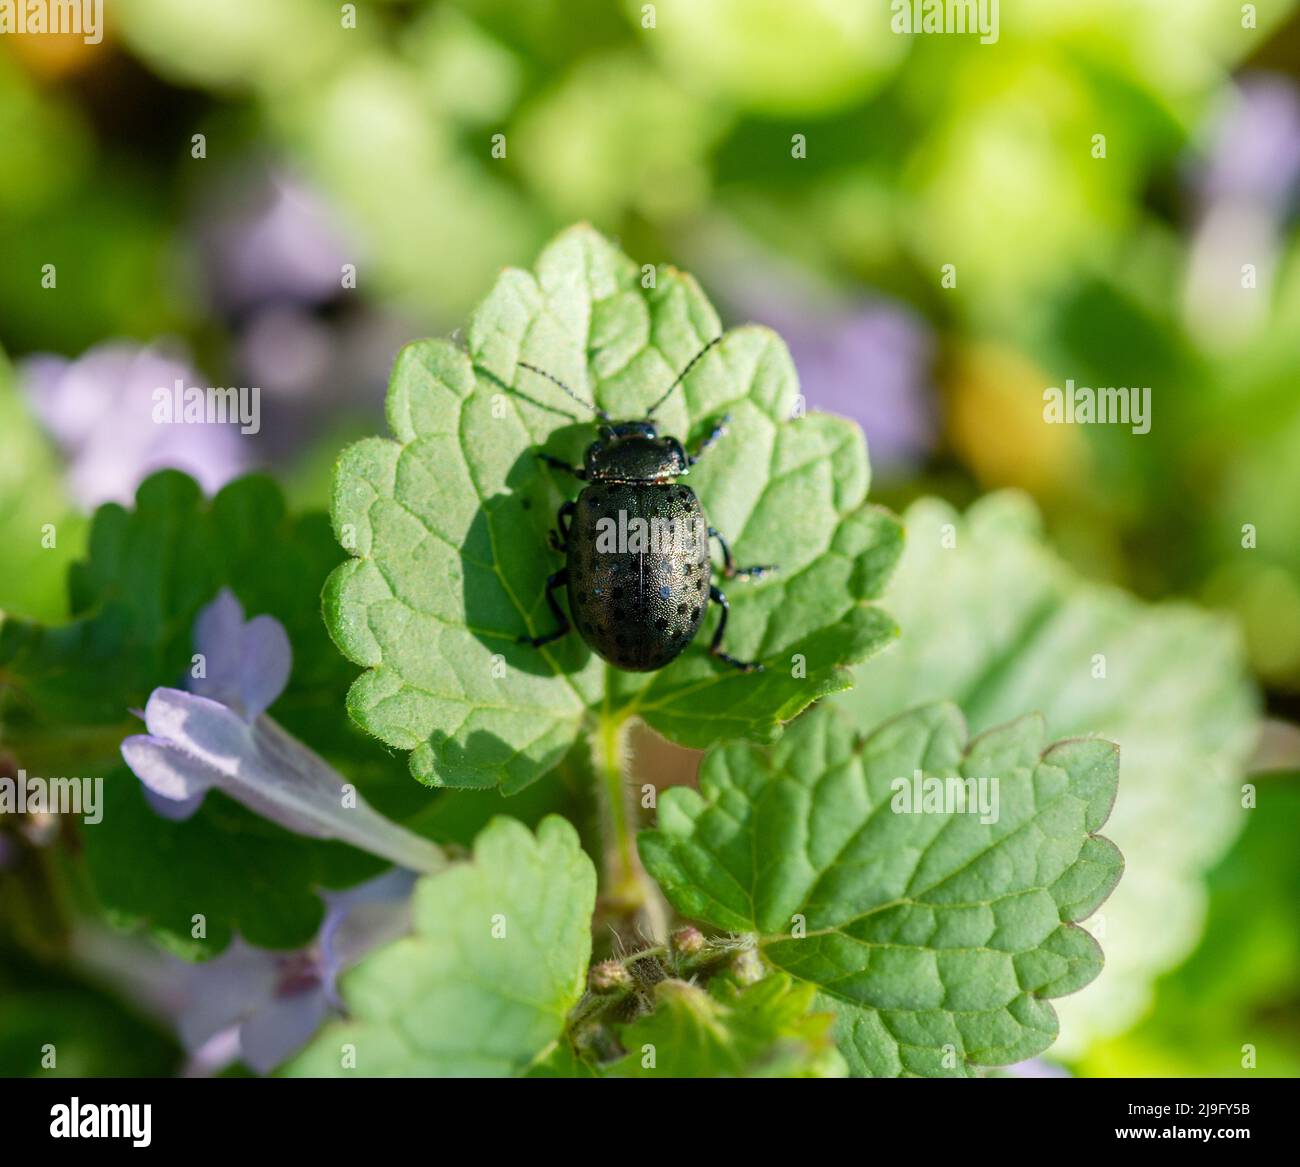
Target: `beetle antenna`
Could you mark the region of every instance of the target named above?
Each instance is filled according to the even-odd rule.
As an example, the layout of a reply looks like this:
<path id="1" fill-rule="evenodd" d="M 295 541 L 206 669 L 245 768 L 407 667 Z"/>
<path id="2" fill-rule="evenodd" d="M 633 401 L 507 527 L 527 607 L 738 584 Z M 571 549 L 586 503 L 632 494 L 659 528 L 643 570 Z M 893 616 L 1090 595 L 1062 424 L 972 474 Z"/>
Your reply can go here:
<path id="1" fill-rule="evenodd" d="M 653 417 L 654 412 L 658 409 L 684 379 L 700 359 L 722 339 L 722 334 L 719 334 L 704 345 L 691 359 L 678 375 L 674 381 L 654 403 L 647 412 L 646 416 L 647 420 Z"/>
<path id="2" fill-rule="evenodd" d="M 606 411 L 580 397 L 561 380 L 557 377 L 542 369 L 525 362 L 519 361 L 518 365 L 547 379 L 559 387 L 571 398 L 581 405 L 593 411 L 601 420 L 610 421 L 610 416 Z"/>

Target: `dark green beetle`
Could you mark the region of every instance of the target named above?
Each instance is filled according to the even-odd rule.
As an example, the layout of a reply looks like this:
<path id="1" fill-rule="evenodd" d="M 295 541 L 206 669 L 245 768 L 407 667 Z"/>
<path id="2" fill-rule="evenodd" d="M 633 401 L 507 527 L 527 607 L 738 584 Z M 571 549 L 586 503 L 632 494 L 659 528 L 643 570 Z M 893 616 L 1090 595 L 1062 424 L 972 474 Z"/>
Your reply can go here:
<path id="1" fill-rule="evenodd" d="M 723 553 L 725 578 L 755 578 L 777 569 L 770 565 L 736 569 L 725 540 L 707 522 L 695 492 L 677 481 L 725 432 L 727 417 L 721 419 L 694 455 L 688 455 L 677 437 L 659 435 L 652 415 L 720 336 L 697 353 L 641 420 L 616 422 L 551 374 L 520 361 L 521 366 L 553 382 L 604 422 L 579 469 L 544 453 L 542 460 L 588 483 L 576 499 L 560 506 L 550 544 L 567 555 L 566 567 L 548 576 L 545 595 L 559 627 L 540 637 L 520 636 L 518 641 L 540 647 L 567 634 L 572 626 L 554 593 L 567 586 L 570 612 L 585 642 L 607 662 L 625 671 L 655 671 L 675 659 L 696 637 L 709 601 L 719 604 L 722 614 L 709 647 L 710 654 L 743 671 L 761 671 L 762 664 L 738 660 L 721 649 L 730 606 L 724 593 L 713 584 L 709 540 L 716 537 Z"/>

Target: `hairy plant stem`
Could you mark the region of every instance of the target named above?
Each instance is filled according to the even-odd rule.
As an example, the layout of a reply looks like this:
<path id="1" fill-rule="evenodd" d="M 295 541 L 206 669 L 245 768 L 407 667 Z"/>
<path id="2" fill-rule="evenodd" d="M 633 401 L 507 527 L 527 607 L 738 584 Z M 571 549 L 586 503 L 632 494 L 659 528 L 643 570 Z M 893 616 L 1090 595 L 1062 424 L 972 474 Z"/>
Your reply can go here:
<path id="1" fill-rule="evenodd" d="M 666 939 L 668 912 L 660 892 L 641 865 L 635 842 L 635 808 L 631 786 L 631 752 L 628 746 L 629 719 L 602 714 L 592 736 L 593 761 L 600 794 L 602 846 L 601 897 L 609 909 L 629 926 L 633 934 L 639 931 L 650 937 Z"/>
<path id="2" fill-rule="evenodd" d="M 602 992 L 589 991 L 571 1013 L 566 1025 L 566 1033 L 572 1036 L 589 1024 L 599 1024 L 610 1015 L 618 1015 L 632 996 L 643 996 L 649 992 L 649 985 L 635 972 L 635 966 L 642 961 L 653 959 L 659 962 L 663 974 L 682 980 L 693 980 L 700 976 L 708 976 L 732 960 L 745 946 L 731 938 L 719 938 L 709 942 L 703 951 L 689 955 L 675 951 L 670 945 L 657 945 L 631 953 L 618 959 L 618 963 L 633 973 L 633 979 L 627 986 Z"/>

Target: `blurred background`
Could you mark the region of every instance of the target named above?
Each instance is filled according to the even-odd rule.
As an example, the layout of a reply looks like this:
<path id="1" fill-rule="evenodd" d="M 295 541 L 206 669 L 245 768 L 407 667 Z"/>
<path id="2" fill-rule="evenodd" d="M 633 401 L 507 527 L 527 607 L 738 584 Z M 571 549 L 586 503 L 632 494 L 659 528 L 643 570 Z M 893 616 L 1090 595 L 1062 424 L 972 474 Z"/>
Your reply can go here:
<path id="1" fill-rule="evenodd" d="M 307 0 L 107 0 L 102 44 L 71 36 L 0 35 L 0 593 L 0 609 L 53 624 L 67 617 L 67 566 L 84 554 L 88 515 L 164 465 L 186 470 L 209 492 L 250 469 L 271 471 L 296 511 L 326 509 L 331 461 L 347 440 L 379 430 L 388 366 L 405 340 L 454 332 L 504 264 L 527 265 L 556 229 L 586 218 L 642 263 L 670 263 L 695 273 L 729 325 L 754 320 L 776 327 L 790 344 L 809 405 L 853 416 L 868 434 L 876 500 L 902 511 L 933 495 L 961 513 L 988 493 L 1017 488 L 1018 538 L 1070 589 L 1120 587 L 1136 613 L 1171 600 L 1212 614 L 1232 664 L 1193 651 L 1167 658 L 1188 685 L 1204 670 L 1236 670 L 1240 684 L 1196 709 L 1197 751 L 1225 750 L 1215 781 L 1235 799 L 1246 778 L 1269 792 L 1268 809 L 1220 820 L 1180 792 L 1190 735 L 1159 755 L 1170 788 L 1155 817 L 1198 845 L 1159 852 L 1128 894 L 1135 919 L 1163 917 L 1162 878 L 1179 882 L 1179 933 L 1155 959 L 1117 959 L 1105 1024 L 1080 1021 L 1044 1072 L 1145 1075 L 1244 1073 L 1243 1044 L 1269 1049 L 1271 1073 L 1300 1073 L 1300 782 L 1300 279 L 1300 14 L 1289 0 L 1243 5 L 1217 0 L 1001 0 L 999 37 L 892 34 L 888 0 L 388 0 L 346 5 Z M 86 1072 L 129 1072 L 117 1051 L 142 1006 L 102 976 L 55 1000 Z M 152 426 L 146 402 L 178 376 L 188 384 L 261 386 L 262 429 Z M 1043 389 L 1079 384 L 1152 386 L 1152 428 L 1043 424 Z M 0 1004 L 0 1070 L 18 1072 L 40 1003 Z M 173 1035 L 161 1024 L 129 1043 L 148 1073 L 179 1064 Z M 645 740 L 640 764 L 666 776 L 689 774 L 694 758 Z M 32 952 L 7 932 L 0 994 L 30 976 Z M 1249 709 L 1250 730 L 1216 720 L 1225 701 Z M 57 549 L 18 533 L 57 520 Z"/>

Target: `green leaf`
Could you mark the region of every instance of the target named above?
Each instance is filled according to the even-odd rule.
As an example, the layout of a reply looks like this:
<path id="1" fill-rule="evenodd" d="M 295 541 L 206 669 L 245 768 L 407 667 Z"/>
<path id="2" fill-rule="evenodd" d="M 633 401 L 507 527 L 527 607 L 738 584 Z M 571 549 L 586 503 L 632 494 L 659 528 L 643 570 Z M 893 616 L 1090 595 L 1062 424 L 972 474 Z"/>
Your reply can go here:
<path id="1" fill-rule="evenodd" d="M 59 619 L 67 614 L 60 581 L 71 559 L 80 551 L 85 532 L 85 519 L 75 511 L 64 490 L 59 463 L 16 390 L 12 371 L 4 353 L 0 350 L 0 544 L 5 550 L 4 568 L 0 573 L 0 612 L 11 611 L 42 619 Z"/>
<path id="2" fill-rule="evenodd" d="M 939 500 L 918 501 L 906 512 L 907 548 L 890 596 L 905 633 L 890 651 L 858 671 L 858 686 L 834 701 L 865 730 L 909 708 L 941 698 L 956 701 L 976 733 L 1033 709 L 1043 713 L 1052 737 L 1099 733 L 1122 748 L 1125 776 L 1107 831 L 1128 858 L 1126 878 L 1091 929 L 1105 937 L 1108 975 L 1091 991 L 1062 1003 L 1060 1052 L 1073 1055 L 1099 1035 L 1121 1032 L 1143 1013 L 1154 975 L 1177 964 L 1195 943 L 1205 914 L 1204 874 L 1244 825 L 1239 790 L 1257 732 L 1256 697 L 1245 670 L 1239 636 L 1229 621 L 1184 603 L 1145 604 L 1117 589 L 1085 582 L 1044 546 L 1037 513 L 1025 497 L 1009 492 L 988 496 L 963 516 Z"/>
<path id="3" fill-rule="evenodd" d="M 102 905 L 119 917 L 148 923 L 173 947 L 192 957 L 220 952 L 237 930 L 252 943 L 284 949 L 310 941 L 323 917 L 319 888 L 350 886 L 383 868 L 381 861 L 341 844 L 301 838 L 260 819 L 219 794 L 211 794 L 194 818 L 179 824 L 160 819 L 143 799 L 138 779 L 121 765 L 120 740 L 142 727 L 129 711 L 142 707 L 154 686 L 182 684 L 191 663 L 193 619 L 223 585 L 234 589 L 249 616 L 267 612 L 286 625 L 294 655 L 290 685 L 269 713 L 341 769 L 375 808 L 417 829 L 431 799 L 408 781 L 401 763 L 341 715 L 353 669 L 337 654 L 314 608 L 302 599 L 315 593 L 337 561 L 337 547 L 324 515 L 291 517 L 271 480 L 253 477 L 233 482 L 208 503 L 193 480 L 177 472 L 161 472 L 141 484 L 133 512 L 113 504 L 99 508 L 92 523 L 87 559 L 74 565 L 70 582 L 72 622 L 52 627 L 10 618 L 0 625 L 0 741 L 32 775 L 104 776 L 103 821 L 83 831 L 85 862 Z M 205 916 L 206 937 L 192 937 L 194 915 Z"/>
<path id="4" fill-rule="evenodd" d="M 968 742 L 962 716 L 952 705 L 936 704 L 902 715 L 864 739 L 835 711 L 821 708 L 805 717 L 770 751 L 739 744 L 711 753 L 701 770 L 700 791 L 672 787 L 660 798 L 657 829 L 640 836 L 641 858 L 679 912 L 725 929 L 756 933 L 766 962 L 817 989 L 821 1006 L 836 1012 L 839 1045 L 855 1075 L 949 1075 L 969 1072 L 970 1066 L 1007 1064 L 1038 1054 L 1054 1040 L 1058 1025 L 1048 998 L 1076 991 L 1097 976 L 1103 959 L 1094 940 L 1071 922 L 1097 905 L 1118 879 L 1123 861 L 1114 846 L 1097 835 L 1115 795 L 1119 757 L 1114 745 L 1095 739 L 1066 740 L 1046 748 L 1042 719 L 1026 717 Z M 947 807 L 907 814 L 896 790 L 920 772 L 932 779 L 975 778 L 997 794 L 996 809 L 984 815 Z"/>
<path id="5" fill-rule="evenodd" d="M 220 794 L 210 791 L 201 809 L 190 819 L 177 823 L 160 817 L 146 802 L 139 779 L 121 765 L 104 779 L 103 821 L 82 831 L 85 861 L 96 898 L 119 922 L 145 922 L 172 951 L 189 959 L 208 958 L 224 950 L 236 933 L 252 944 L 268 948 L 294 948 L 314 938 L 325 915 L 319 889 L 348 887 L 384 869 L 383 862 L 341 843 L 310 839 L 285 830 Z M 205 935 L 195 937 L 195 918 L 202 916 Z"/>
<path id="6" fill-rule="evenodd" d="M 778 974 L 741 989 L 718 978 L 709 991 L 678 979 L 666 979 L 655 986 L 655 1011 L 624 1027 L 620 1040 L 629 1053 L 603 1071 L 608 1076 L 661 1078 L 810 1077 L 846 1077 L 847 1067 L 836 1049 L 832 1031 L 834 1014 L 810 1012 L 816 995 L 815 987 Z"/>
<path id="7" fill-rule="evenodd" d="M 419 882 L 413 903 L 413 934 L 367 958 L 344 978 L 342 990 L 350 1020 L 327 1027 L 285 1071 L 292 1076 L 504 1076 L 522 1073 L 561 1035 L 568 1012 L 582 996 L 591 948 L 590 923 L 595 902 L 596 872 L 568 821 L 553 815 L 542 821 L 535 837 L 517 821 L 498 817 L 477 837 L 473 860 Z M 355 1051 L 355 1064 L 344 1067 L 349 1050 Z"/>
<path id="8" fill-rule="evenodd" d="M 636 715 L 678 743 L 701 748 L 737 736 L 773 741 L 783 724 L 817 698 L 849 683 L 845 665 L 863 659 L 895 635 L 894 624 L 875 604 L 901 549 L 897 520 L 865 502 L 869 474 L 862 434 L 848 421 L 817 414 L 790 420 L 798 387 L 788 353 L 775 334 L 760 328 L 738 328 L 704 358 L 657 414 L 663 431 L 697 442 L 723 413 L 731 413 L 731 430 L 691 473 L 710 522 L 730 540 L 738 563 L 777 563 L 781 572 L 760 582 L 729 584 L 728 651 L 767 662 L 763 674 L 740 674 L 704 652 L 716 612 L 683 656 L 655 674 L 634 674 L 608 668 L 573 634 L 539 651 L 516 640 L 554 626 L 544 597 L 545 579 L 564 562 L 546 543 L 560 501 L 577 493 L 574 482 L 537 459 L 539 449 L 577 464 L 594 434 L 590 418 L 551 383 L 520 368 L 521 361 L 546 369 L 620 418 L 639 416 L 720 327 L 715 313 L 691 278 L 666 268 L 644 289 L 641 270 L 589 227 L 564 232 L 541 256 L 535 274 L 508 269 L 469 322 L 466 353 L 445 342 L 421 341 L 402 350 L 387 397 L 391 439 L 371 438 L 344 451 L 336 475 L 332 517 L 341 543 L 355 555 L 331 576 L 324 594 L 325 618 L 342 652 L 367 669 L 350 691 L 347 707 L 359 724 L 388 744 L 411 751 L 411 771 L 424 783 L 518 791 L 550 769 L 598 714 L 613 721 Z"/>
<path id="9" fill-rule="evenodd" d="M 600 1072 L 596 1067 L 579 1056 L 568 1041 L 560 1041 L 555 1044 L 548 1055 L 536 1062 L 529 1068 L 524 1076 L 530 1078 L 567 1079 L 579 1078 L 588 1079 L 600 1077 Z"/>
<path id="10" fill-rule="evenodd" d="M 294 701 L 340 677 L 341 668 L 315 613 L 301 603 L 304 586 L 325 575 L 336 556 L 324 517 L 290 518 L 277 488 L 269 479 L 249 477 L 228 485 L 208 504 L 194 481 L 179 472 L 162 471 L 140 484 L 133 512 L 113 503 L 98 508 L 92 523 L 86 559 L 73 564 L 69 580 L 71 624 L 52 627 L 10 619 L 0 627 L 0 660 L 15 691 L 8 708 L 7 729 L 26 730 L 25 714 L 87 726 L 128 724 L 128 709 L 141 707 L 156 685 L 180 683 L 191 664 L 191 634 L 194 617 L 224 584 L 233 588 L 249 614 L 268 612 L 286 625 L 294 650 L 294 675 L 288 695 L 275 707 L 287 723 L 299 720 Z M 84 760 L 99 761 L 116 753 L 115 749 Z"/>

